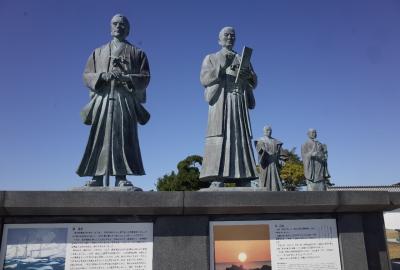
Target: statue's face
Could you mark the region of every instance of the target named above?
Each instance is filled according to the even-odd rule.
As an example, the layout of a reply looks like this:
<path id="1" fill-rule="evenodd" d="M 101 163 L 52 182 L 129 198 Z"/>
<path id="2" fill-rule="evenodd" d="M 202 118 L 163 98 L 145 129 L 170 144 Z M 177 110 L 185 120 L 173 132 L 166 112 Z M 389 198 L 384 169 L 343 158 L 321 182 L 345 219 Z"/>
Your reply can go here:
<path id="1" fill-rule="evenodd" d="M 111 35 L 119 39 L 124 39 L 128 36 L 129 30 L 129 26 L 122 16 L 116 16 L 112 18 L 111 23 Z"/>
<path id="2" fill-rule="evenodd" d="M 270 137 L 272 134 L 272 129 L 270 128 L 265 128 L 264 131 L 265 136 Z"/>
<path id="3" fill-rule="evenodd" d="M 227 27 L 229 28 L 224 28 L 219 37 L 219 43 L 221 46 L 230 50 L 232 50 L 233 47 L 235 42 L 236 37 L 235 35 L 235 31 L 233 28 Z"/>
<path id="4" fill-rule="evenodd" d="M 315 139 L 317 136 L 317 131 L 314 129 L 310 130 L 309 129 L 308 135 L 310 139 Z"/>

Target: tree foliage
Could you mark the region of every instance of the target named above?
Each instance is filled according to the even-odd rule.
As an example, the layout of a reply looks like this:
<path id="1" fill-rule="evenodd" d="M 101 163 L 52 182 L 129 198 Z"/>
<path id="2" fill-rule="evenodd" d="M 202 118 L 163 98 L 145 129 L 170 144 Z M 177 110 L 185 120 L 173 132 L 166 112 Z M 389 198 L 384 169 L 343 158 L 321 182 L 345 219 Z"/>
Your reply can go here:
<path id="1" fill-rule="evenodd" d="M 286 160 L 280 172 L 281 179 L 283 180 L 283 185 L 287 191 L 292 191 L 296 190 L 296 187 L 303 185 L 305 180 L 303 163 L 300 158 L 295 152 L 296 148 L 292 148 L 291 150 L 283 150 L 285 157 L 286 155 Z"/>
<path id="2" fill-rule="evenodd" d="M 196 155 L 191 155 L 180 161 L 177 165 L 178 172 L 173 171 L 169 174 L 166 174 L 162 177 L 158 178 L 156 186 L 158 191 L 195 191 L 209 186 L 209 183 L 200 181 L 199 178 L 200 172 L 199 168 L 202 164 L 203 157 Z M 285 161 L 280 171 L 280 175 L 285 189 L 289 191 L 293 191 L 299 187 L 305 185 L 305 180 L 303 163 L 299 156 L 295 152 L 296 148 L 292 148 L 291 150 L 283 149 L 283 154 L 285 157 Z M 235 186 L 234 184 L 226 183 L 225 186 Z M 328 185 L 333 185 L 329 180 Z M 257 164 L 257 170 L 259 173 L 259 168 Z"/>
<path id="3" fill-rule="evenodd" d="M 202 157 L 197 155 L 191 155 L 186 158 L 178 163 L 177 166 L 178 171 L 176 174 L 173 170 L 170 174 L 166 174 L 162 177 L 158 179 L 156 187 L 158 191 L 192 191 L 197 190 L 208 187 L 209 183 L 201 182 L 199 179 L 200 172 L 198 167 L 202 165 Z"/>

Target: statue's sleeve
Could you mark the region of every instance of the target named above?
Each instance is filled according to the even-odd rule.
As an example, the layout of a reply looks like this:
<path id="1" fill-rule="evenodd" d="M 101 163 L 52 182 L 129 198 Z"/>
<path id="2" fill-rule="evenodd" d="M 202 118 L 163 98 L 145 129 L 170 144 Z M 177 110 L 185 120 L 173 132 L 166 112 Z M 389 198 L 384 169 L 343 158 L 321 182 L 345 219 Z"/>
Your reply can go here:
<path id="1" fill-rule="evenodd" d="M 256 104 L 255 98 L 252 90 L 251 89 L 247 89 L 249 90 L 246 90 L 246 95 L 248 108 L 250 109 L 254 109 Z"/>
<path id="2" fill-rule="evenodd" d="M 278 157 L 281 157 L 283 155 L 282 151 L 283 153 L 282 149 L 283 143 L 279 142 L 277 144 L 277 153 L 276 153 Z"/>
<path id="3" fill-rule="evenodd" d="M 312 175 L 313 173 L 312 171 L 313 169 L 311 157 L 311 151 L 312 149 L 310 148 L 308 143 L 307 142 L 301 146 L 301 154 L 303 162 L 304 170 L 304 174 L 307 180 L 308 179 L 312 179 Z"/>
<path id="4" fill-rule="evenodd" d="M 262 154 L 263 153 L 265 149 L 264 150 L 264 145 L 262 141 L 260 140 L 258 141 L 257 141 L 256 145 L 256 149 L 258 154 Z"/>
<path id="5" fill-rule="evenodd" d="M 131 74 L 131 78 L 132 82 L 134 85 L 135 89 L 146 89 L 150 81 L 150 69 L 148 59 L 146 55 L 143 51 L 138 51 L 140 52 L 136 55 L 137 59 L 133 59 L 136 63 L 138 65 L 136 68 L 137 71 L 136 74 Z"/>
<path id="6" fill-rule="evenodd" d="M 324 152 L 324 158 L 327 159 L 328 158 L 328 154 L 327 145 L 326 144 L 322 144 L 323 154 Z"/>
<path id="7" fill-rule="evenodd" d="M 131 82 L 135 91 L 134 93 L 137 101 L 141 103 L 146 103 L 146 89 L 150 81 L 150 70 L 148 58 L 144 52 L 138 49 L 137 53 L 133 53 L 132 56 L 133 57 L 132 62 L 136 66 L 131 70 L 134 70 L 134 74 L 130 74 Z"/>
<path id="8" fill-rule="evenodd" d="M 257 76 L 253 68 L 250 63 L 250 66 L 251 76 L 248 80 L 248 86 L 246 89 L 246 93 L 247 105 L 249 109 L 254 109 L 256 104 L 255 98 L 253 92 L 257 85 Z"/>
<path id="9" fill-rule="evenodd" d="M 257 76 L 250 62 L 250 67 L 251 77 L 249 78 L 248 83 L 251 89 L 254 90 L 257 86 L 258 81 Z"/>
<path id="10" fill-rule="evenodd" d="M 102 84 L 102 80 L 100 78 L 101 72 L 96 72 L 96 55 L 95 50 L 89 57 L 87 61 L 83 75 L 83 80 L 85 85 L 91 90 L 95 92 L 99 91 Z"/>
<path id="11" fill-rule="evenodd" d="M 221 72 L 221 68 L 220 66 L 212 55 L 207 55 L 203 61 L 200 74 L 200 80 L 201 84 L 205 87 L 205 93 L 204 91 L 205 99 L 211 106 L 215 105 L 221 96 L 222 91 L 221 78 L 222 77 Z"/>
<path id="12" fill-rule="evenodd" d="M 323 144 L 323 148 L 325 156 L 324 157 L 324 177 L 326 178 L 330 178 L 330 174 L 329 174 L 327 161 L 328 157 L 328 153 L 327 146 L 326 144 Z"/>
<path id="13" fill-rule="evenodd" d="M 265 169 L 268 164 L 268 157 L 269 155 L 265 148 L 264 142 L 261 140 L 259 140 L 256 145 L 256 149 L 259 155 L 259 163 L 262 168 Z"/>
<path id="14" fill-rule="evenodd" d="M 211 58 L 211 55 L 207 55 L 203 61 L 200 74 L 200 80 L 201 84 L 205 87 L 208 87 L 213 85 L 219 83 L 220 79 L 220 71 L 221 67 L 213 62 Z"/>
<path id="15" fill-rule="evenodd" d="M 311 157 L 311 152 L 309 148 L 307 143 L 306 143 L 302 145 L 301 150 L 301 155 L 303 160 L 308 159 L 312 158 Z"/>

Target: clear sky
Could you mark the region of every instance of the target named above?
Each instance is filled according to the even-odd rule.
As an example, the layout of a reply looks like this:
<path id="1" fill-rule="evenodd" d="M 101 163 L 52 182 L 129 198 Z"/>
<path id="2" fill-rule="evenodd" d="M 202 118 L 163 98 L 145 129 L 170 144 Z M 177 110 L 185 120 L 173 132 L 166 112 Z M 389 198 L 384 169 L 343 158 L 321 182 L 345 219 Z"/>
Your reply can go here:
<path id="1" fill-rule="evenodd" d="M 283 141 L 286 148 L 296 147 L 298 154 L 302 143 L 307 139 L 306 132 L 311 127 L 318 129 L 318 139 L 328 145 L 329 155 L 328 163 L 333 182 L 337 185 L 374 185 L 400 183 L 400 26 L 400 0 L 326 0 L 192 1 L 120 1 L 60 1 L 0 0 L 1 63 L 0 68 L 0 190 L 64 190 L 83 185 L 87 178 L 79 178 L 75 173 L 88 138 L 89 128 L 81 122 L 79 111 L 89 100 L 88 91 L 82 84 L 82 70 L 91 51 L 110 40 L 109 20 L 116 13 L 123 13 L 131 20 L 132 30 L 128 40 L 142 48 L 148 55 L 152 74 L 146 107 L 152 114 L 149 124 L 139 127 L 141 147 L 146 176 L 128 178 L 145 190 L 154 189 L 157 178 L 176 169 L 177 162 L 192 154 L 203 154 L 208 107 L 199 80 L 200 65 L 205 55 L 219 50 L 217 39 L 219 30 L 226 25 L 235 26 L 237 39 L 235 49 L 239 52 L 244 45 L 254 48 L 252 62 L 260 82 L 255 92 L 257 106 L 251 113 L 254 138 L 261 137 L 263 125 L 270 124 L 273 128 L 273 136 Z"/>

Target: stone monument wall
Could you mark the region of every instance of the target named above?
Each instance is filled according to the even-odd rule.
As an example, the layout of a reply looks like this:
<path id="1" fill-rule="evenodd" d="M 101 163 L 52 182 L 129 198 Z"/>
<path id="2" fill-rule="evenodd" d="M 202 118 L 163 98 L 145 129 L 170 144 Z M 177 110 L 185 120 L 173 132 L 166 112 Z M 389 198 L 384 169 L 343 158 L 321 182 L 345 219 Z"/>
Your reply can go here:
<path id="1" fill-rule="evenodd" d="M 153 223 L 153 257 L 152 270 L 188 270 L 210 270 L 210 222 L 227 221 L 252 221 L 326 219 L 336 220 L 341 266 L 343 270 L 390 270 L 385 237 L 382 211 L 400 208 L 400 193 L 380 192 L 350 192 L 344 191 L 322 192 L 85 192 L 81 191 L 61 192 L 22 191 L 18 192 L 4 191 L 0 193 L 0 220 L 2 228 L 7 224 L 89 223 Z"/>

